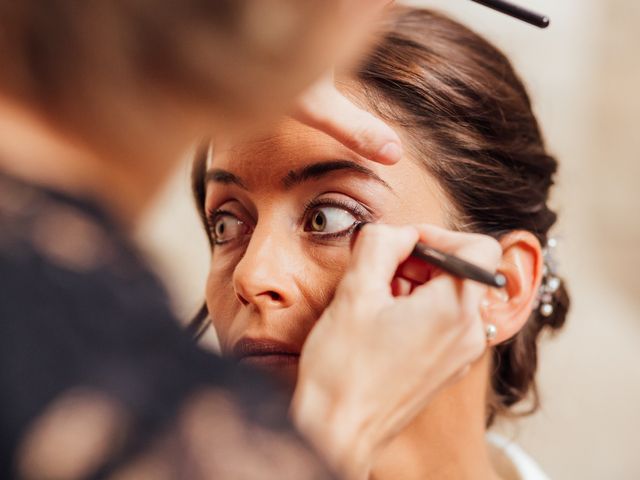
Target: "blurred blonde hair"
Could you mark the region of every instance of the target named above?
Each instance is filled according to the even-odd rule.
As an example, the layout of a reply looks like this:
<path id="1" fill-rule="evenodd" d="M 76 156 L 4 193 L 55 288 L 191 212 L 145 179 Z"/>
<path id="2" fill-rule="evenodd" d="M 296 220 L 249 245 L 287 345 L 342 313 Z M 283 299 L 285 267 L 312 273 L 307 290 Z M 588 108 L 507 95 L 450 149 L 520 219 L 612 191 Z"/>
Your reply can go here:
<path id="1" fill-rule="evenodd" d="M 213 116 L 230 125 L 235 118 L 250 119 L 281 108 L 327 66 L 327 41 L 336 25 L 339 1 L 305 0 L 136 0 L 79 2 L 75 0 L 0 0 L 0 95 L 28 106 L 50 121 L 85 140 L 107 146 L 142 140 L 148 135 L 157 135 L 158 127 L 188 128 L 191 121 L 210 122 Z"/>

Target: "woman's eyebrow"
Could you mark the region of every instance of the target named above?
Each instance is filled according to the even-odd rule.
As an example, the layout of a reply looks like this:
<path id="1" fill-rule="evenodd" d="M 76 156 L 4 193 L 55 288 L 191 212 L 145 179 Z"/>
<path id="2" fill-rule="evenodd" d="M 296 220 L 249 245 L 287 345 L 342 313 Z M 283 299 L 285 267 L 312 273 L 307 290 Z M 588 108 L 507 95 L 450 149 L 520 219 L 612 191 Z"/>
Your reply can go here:
<path id="1" fill-rule="evenodd" d="M 341 170 L 348 170 L 368 177 L 376 181 L 392 191 L 392 187 L 374 172 L 368 168 L 355 162 L 344 160 L 335 160 L 333 161 L 320 162 L 305 166 L 299 169 L 290 171 L 282 180 L 285 189 L 289 189 L 301 183 L 312 180 L 316 180 L 331 173 Z"/>
<path id="2" fill-rule="evenodd" d="M 214 182 L 224 184 L 233 184 L 238 186 L 245 190 L 249 190 L 245 184 L 239 177 L 232 173 L 228 171 L 221 169 L 211 169 L 206 172 L 205 179 L 205 184 L 210 182 Z"/>

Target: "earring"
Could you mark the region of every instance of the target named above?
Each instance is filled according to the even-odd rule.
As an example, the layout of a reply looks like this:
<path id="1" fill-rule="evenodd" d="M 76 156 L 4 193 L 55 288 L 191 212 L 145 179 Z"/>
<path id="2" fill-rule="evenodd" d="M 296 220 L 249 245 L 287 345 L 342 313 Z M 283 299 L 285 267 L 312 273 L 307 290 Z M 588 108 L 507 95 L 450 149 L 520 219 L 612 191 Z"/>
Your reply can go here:
<path id="1" fill-rule="evenodd" d="M 543 250 L 544 262 L 543 280 L 541 284 L 537 299 L 534 303 L 534 309 L 539 309 L 540 313 L 545 317 L 550 317 L 554 312 L 554 300 L 553 295 L 557 292 L 561 285 L 561 281 L 557 274 L 557 261 L 555 257 L 555 249 L 558 243 L 556 238 L 549 238 L 546 246 Z"/>
<path id="2" fill-rule="evenodd" d="M 497 327 L 493 324 L 488 324 L 485 329 L 485 333 L 487 341 L 490 342 L 496 338 L 497 334 Z"/>

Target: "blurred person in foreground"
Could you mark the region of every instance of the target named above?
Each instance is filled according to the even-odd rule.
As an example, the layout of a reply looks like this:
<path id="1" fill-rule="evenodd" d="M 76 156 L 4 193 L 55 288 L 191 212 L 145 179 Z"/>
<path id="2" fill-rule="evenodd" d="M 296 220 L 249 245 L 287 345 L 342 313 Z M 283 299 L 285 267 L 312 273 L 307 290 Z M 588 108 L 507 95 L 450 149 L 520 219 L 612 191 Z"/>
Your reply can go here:
<path id="1" fill-rule="evenodd" d="M 352 380 L 323 368 L 323 358 L 310 359 L 294 418 L 317 449 L 311 452 L 288 424 L 285 400 L 262 377 L 249 371 L 239 374 L 224 361 L 197 348 L 181 330 L 168 305 L 165 292 L 134 246 L 129 235 L 137 220 L 194 140 L 212 131 L 222 139 L 260 128 L 288 109 L 299 119 L 324 131 L 371 160 L 391 164 L 401 157 L 400 141 L 390 129 L 340 96 L 323 76 L 329 65 L 346 61 L 357 52 L 383 2 L 271 1 L 159 1 L 103 2 L 4 0 L 0 1 L 0 359 L 0 474 L 2 478 L 330 478 L 329 469 L 353 479 L 367 476 L 375 452 L 412 418 L 442 385 L 482 353 L 486 345 L 478 308 L 485 288 L 450 278 L 447 287 L 451 294 L 440 300 L 426 294 L 383 305 L 349 301 L 373 297 L 388 287 L 398 266 L 408 255 L 419 234 L 415 228 L 370 228 L 358 245 L 361 260 L 352 264 L 352 280 L 332 305 L 342 319 L 342 336 L 319 329 L 316 344 L 350 345 L 345 362 L 366 364 L 373 358 L 388 358 L 396 343 L 354 344 L 360 333 L 377 330 L 384 341 L 386 329 L 409 317 L 407 337 L 433 356 L 419 366 L 396 354 L 383 378 L 376 371 Z M 489 268 L 497 267 L 500 252 L 495 241 L 483 237 L 460 245 L 467 258 Z M 370 410 L 360 409 L 364 399 L 376 399 Z M 299 98 L 300 92 L 317 80 L 318 85 Z M 448 332 L 446 343 L 433 332 Z"/>

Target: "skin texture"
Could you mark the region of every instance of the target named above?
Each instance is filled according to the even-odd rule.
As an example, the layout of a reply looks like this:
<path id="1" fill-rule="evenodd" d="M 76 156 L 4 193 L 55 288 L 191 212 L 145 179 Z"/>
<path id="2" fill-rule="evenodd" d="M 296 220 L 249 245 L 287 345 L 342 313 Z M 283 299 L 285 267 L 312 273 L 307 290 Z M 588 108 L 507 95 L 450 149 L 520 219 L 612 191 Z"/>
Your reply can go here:
<path id="1" fill-rule="evenodd" d="M 438 199 L 441 195 L 435 182 L 428 177 L 421 166 L 411 161 L 403 161 L 393 166 L 380 166 L 364 160 L 331 138 L 293 121 L 285 121 L 274 135 L 228 147 L 218 147 L 210 169 L 228 170 L 241 179 L 248 189 L 211 181 L 207 188 L 206 208 L 209 213 L 223 207 L 235 213 L 253 227 L 250 241 L 236 241 L 214 248 L 207 288 L 207 303 L 216 320 L 216 327 L 224 354 L 229 354 L 234 344 L 243 337 L 276 339 L 291 344 L 300 350 L 305 338 L 332 297 L 338 282 L 344 274 L 350 255 L 350 236 L 334 239 L 323 239 L 303 230 L 305 204 L 317 198 L 367 205 L 371 212 L 357 220 L 395 224 L 422 222 L 445 225 L 445 215 Z M 337 170 L 320 178 L 287 188 L 281 182 L 290 172 L 311 164 L 345 159 L 366 167 L 385 181 L 387 186 L 363 174 L 347 169 Z M 335 221 L 336 225 L 349 226 L 349 217 Z M 295 367 L 287 372 L 290 381 L 295 379 Z"/>
<path id="2" fill-rule="evenodd" d="M 256 139 L 242 139 L 232 144 L 218 145 L 208 160 L 209 181 L 207 185 L 206 205 L 211 231 L 225 228 L 225 233 L 216 237 L 228 243 L 214 246 L 207 286 L 207 305 L 218 334 L 223 355 L 234 356 L 234 347 L 245 338 L 282 342 L 288 352 L 299 353 L 311 329 L 331 300 L 350 260 L 353 234 L 327 239 L 312 231 L 318 208 L 325 214 L 325 231 L 345 230 L 355 220 L 399 225 L 425 223 L 446 227 L 452 224 L 450 203 L 436 182 L 419 162 L 406 157 L 394 166 L 375 165 L 354 154 L 331 137 L 291 120 L 286 120 L 272 133 Z M 484 441 L 490 355 L 486 354 L 471 366 L 467 375 L 441 390 L 430 403 L 379 455 L 372 473 L 374 478 L 495 478 Z M 495 342 L 507 340 L 522 327 L 530 311 L 540 273 L 539 245 L 527 232 L 517 232 L 502 239 L 503 257 L 501 269 L 508 277 L 511 286 L 504 292 L 489 292 L 483 305 L 483 316 L 488 315 L 501 332 Z M 271 357 L 266 359 L 246 358 L 240 362 L 268 370 L 293 388 L 298 374 L 296 359 Z M 304 167 L 338 160 L 352 162 L 371 170 L 366 174 L 347 167 L 298 183 L 290 181 Z M 316 198 L 365 206 L 366 216 L 345 214 L 331 206 L 316 203 Z M 407 280 L 395 278 L 392 287 L 396 295 L 409 293 L 415 285 Z M 242 186 L 231 181 L 222 171 L 233 174 Z M 314 206 L 304 210 L 311 200 Z"/>

